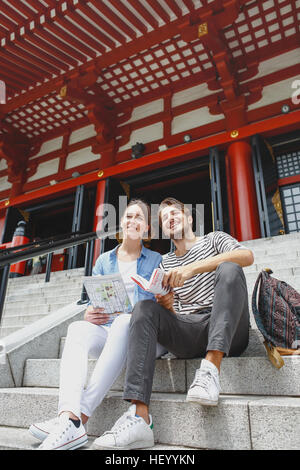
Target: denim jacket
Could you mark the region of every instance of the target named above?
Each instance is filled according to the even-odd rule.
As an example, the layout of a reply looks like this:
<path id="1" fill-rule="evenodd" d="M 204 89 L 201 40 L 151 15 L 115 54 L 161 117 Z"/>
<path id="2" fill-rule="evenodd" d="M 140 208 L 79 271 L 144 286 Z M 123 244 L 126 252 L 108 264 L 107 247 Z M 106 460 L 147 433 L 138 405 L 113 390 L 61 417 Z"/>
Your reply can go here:
<path id="1" fill-rule="evenodd" d="M 149 280 L 151 276 L 154 269 L 158 267 L 163 257 L 157 252 L 145 248 L 143 244 L 140 256 L 137 260 L 137 273 L 148 280 Z M 114 248 L 114 249 L 100 255 L 97 260 L 94 266 L 92 274 L 93 276 L 98 275 L 102 275 L 111 274 L 119 272 L 118 266 L 117 253 L 118 246 Z M 156 300 L 153 294 L 145 291 L 136 284 L 135 283 L 134 300 L 134 305 L 141 300 L 149 299 Z"/>

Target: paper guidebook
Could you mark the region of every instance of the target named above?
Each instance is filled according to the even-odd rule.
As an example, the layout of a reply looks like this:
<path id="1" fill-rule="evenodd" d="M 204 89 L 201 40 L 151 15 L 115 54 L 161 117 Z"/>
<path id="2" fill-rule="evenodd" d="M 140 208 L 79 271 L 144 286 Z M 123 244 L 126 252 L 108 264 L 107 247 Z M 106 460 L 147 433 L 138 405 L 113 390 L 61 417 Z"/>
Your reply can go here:
<path id="1" fill-rule="evenodd" d="M 115 274 L 84 277 L 83 282 L 91 303 L 94 308 L 105 308 L 104 313 L 117 315 L 121 313 L 128 313 L 132 311 L 132 307 L 124 283 L 120 274 L 116 272 Z"/>
<path id="2" fill-rule="evenodd" d="M 143 289 L 156 295 L 158 294 L 162 295 L 166 295 L 169 291 L 169 289 L 167 288 L 163 288 L 162 283 L 165 272 L 161 269 L 160 268 L 156 268 L 153 272 L 149 281 L 137 274 L 133 276 L 131 276 L 131 279 L 135 282 Z"/>

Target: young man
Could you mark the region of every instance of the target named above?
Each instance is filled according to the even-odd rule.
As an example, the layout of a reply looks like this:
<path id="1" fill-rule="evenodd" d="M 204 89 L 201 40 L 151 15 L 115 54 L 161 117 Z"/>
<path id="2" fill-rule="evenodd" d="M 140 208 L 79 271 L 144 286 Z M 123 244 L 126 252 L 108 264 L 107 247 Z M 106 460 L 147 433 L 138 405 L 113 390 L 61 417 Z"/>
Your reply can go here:
<path id="1" fill-rule="evenodd" d="M 185 209 L 184 204 L 172 198 L 167 198 L 160 204 L 159 217 L 163 232 L 173 240 L 176 250 L 164 256 L 161 266 L 166 272 L 164 284 L 172 289 L 165 297 L 157 296 L 157 302 L 147 300 L 139 302 L 134 308 L 131 320 L 126 373 L 123 398 L 133 403 L 128 411 L 119 419 L 111 430 L 105 433 L 95 441 L 94 446 L 100 449 L 136 449 L 154 445 L 152 419 L 148 409 L 150 400 L 155 364 L 155 350 L 157 341 L 178 358 L 189 358 L 204 357 L 187 394 L 187 401 L 195 401 L 202 405 L 217 406 L 220 392 L 219 374 L 221 362 L 224 355 L 239 356 L 248 346 L 249 324 L 248 296 L 245 278 L 242 267 L 253 264 L 253 254 L 225 232 L 216 232 L 197 238 L 192 230 L 192 215 Z"/>

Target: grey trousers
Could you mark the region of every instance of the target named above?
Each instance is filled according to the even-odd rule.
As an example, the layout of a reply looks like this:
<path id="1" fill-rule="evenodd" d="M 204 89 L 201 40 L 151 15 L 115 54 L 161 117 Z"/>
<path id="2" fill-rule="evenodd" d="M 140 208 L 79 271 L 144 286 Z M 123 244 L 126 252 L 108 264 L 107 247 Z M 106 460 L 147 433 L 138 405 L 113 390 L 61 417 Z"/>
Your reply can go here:
<path id="1" fill-rule="evenodd" d="M 246 349 L 249 339 L 249 316 L 247 286 L 243 270 L 239 265 L 231 262 L 224 262 L 216 269 L 213 306 L 207 310 L 202 310 L 198 313 L 187 315 L 175 314 L 151 300 L 144 300 L 137 303 L 133 311 L 130 326 L 129 341 L 123 399 L 128 400 L 138 400 L 148 405 L 150 401 L 155 364 L 157 342 L 179 358 L 191 358 L 204 357 L 207 351 L 218 350 L 229 356 L 238 356 Z"/>

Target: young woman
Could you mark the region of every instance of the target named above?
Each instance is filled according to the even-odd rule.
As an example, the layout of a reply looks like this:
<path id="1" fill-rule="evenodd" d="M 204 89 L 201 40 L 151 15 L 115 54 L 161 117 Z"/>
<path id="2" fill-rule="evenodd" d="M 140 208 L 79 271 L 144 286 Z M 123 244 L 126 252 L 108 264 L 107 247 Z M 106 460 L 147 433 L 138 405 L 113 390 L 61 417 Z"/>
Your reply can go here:
<path id="1" fill-rule="evenodd" d="M 84 316 L 84 321 L 76 321 L 69 326 L 65 345 L 61 361 L 58 417 L 44 422 L 31 425 L 29 430 L 32 435 L 43 441 L 38 450 L 68 450 L 82 447 L 87 441 L 87 434 L 84 425 L 105 396 L 123 369 L 126 359 L 131 313 L 124 313 L 118 316 L 114 321 L 110 321 L 110 317 L 101 309 L 95 309 L 89 305 Z M 154 299 L 153 295 L 143 290 L 130 279 L 135 272 L 149 280 L 154 269 L 159 266 L 162 258 L 160 254 L 145 248 L 141 240 L 147 237 L 151 226 L 149 206 L 142 200 L 136 199 L 129 203 L 121 220 L 122 236 L 122 243 L 114 249 L 99 256 L 93 270 L 93 275 L 102 275 L 120 272 L 133 307 L 139 300 Z M 84 389 L 86 381 L 89 356 L 98 358 L 95 368 L 86 389 Z M 161 346 L 157 344 L 157 357 L 166 351 Z"/>

